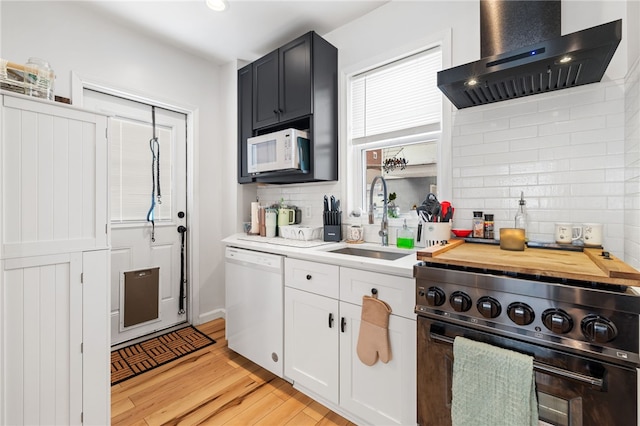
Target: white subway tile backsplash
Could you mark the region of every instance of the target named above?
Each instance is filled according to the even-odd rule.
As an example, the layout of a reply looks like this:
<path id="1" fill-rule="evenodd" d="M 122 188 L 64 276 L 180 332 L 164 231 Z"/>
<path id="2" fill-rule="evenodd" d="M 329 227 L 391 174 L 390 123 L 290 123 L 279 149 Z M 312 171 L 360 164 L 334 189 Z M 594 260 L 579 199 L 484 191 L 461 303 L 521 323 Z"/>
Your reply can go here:
<path id="1" fill-rule="evenodd" d="M 475 177 L 473 176 L 482 177 L 488 175 L 505 175 L 509 174 L 509 165 L 492 165 L 488 166 L 470 167 L 460 169 L 460 176 L 463 177 Z M 455 161 L 454 164 L 455 167 Z"/>
<path id="2" fill-rule="evenodd" d="M 487 121 L 482 121 L 475 123 L 468 124 L 464 124 L 460 126 L 460 135 L 464 135 L 484 133 L 494 131 L 508 129 L 509 127 L 509 119 L 505 118 L 503 119 Z"/>
<path id="3" fill-rule="evenodd" d="M 525 98 L 510 101 L 509 103 L 498 103 L 485 106 L 483 112 L 483 120 L 489 120 L 501 119 L 505 117 L 516 117 L 516 116 L 532 114 L 537 112 L 537 104 L 534 102 L 530 102 Z"/>
<path id="4" fill-rule="evenodd" d="M 566 121 L 570 119 L 570 108 L 563 108 L 565 109 L 551 110 L 541 112 L 537 112 L 522 116 L 517 116 L 510 119 L 510 126 L 513 128 L 552 123 L 560 121 Z"/>
<path id="5" fill-rule="evenodd" d="M 538 128 L 535 126 L 526 126 L 528 127 L 512 128 L 504 130 L 486 132 L 484 135 L 484 139 L 485 143 L 489 143 L 503 141 L 510 141 L 516 138 L 532 138 L 538 136 Z"/>
<path id="6" fill-rule="evenodd" d="M 601 116 L 605 111 L 607 115 L 616 114 L 621 114 L 624 110 L 624 105 L 621 99 L 619 99 L 596 103 L 583 105 L 577 105 L 570 108 L 570 119 L 573 120 L 584 118 Z"/>
<path id="7" fill-rule="evenodd" d="M 596 85 L 582 86 L 555 92 L 551 92 L 547 94 L 537 95 L 538 111 L 556 110 L 558 109 L 572 107 L 576 105 L 581 105 L 602 102 L 605 100 L 606 87 L 612 86 L 605 83 Z"/>
<path id="8" fill-rule="evenodd" d="M 570 140 L 571 144 L 593 143 L 598 142 L 603 142 L 619 140 L 624 140 L 624 131 L 623 127 L 609 127 L 601 129 L 585 131 L 579 131 L 572 133 L 568 139 Z"/>
<path id="9" fill-rule="evenodd" d="M 625 238 L 623 211 L 629 211 L 629 206 L 625 206 L 629 192 L 635 191 L 640 198 L 640 182 L 636 185 L 624 184 L 631 164 L 638 164 L 633 170 L 640 170 L 640 161 L 638 137 L 629 142 L 628 134 L 640 134 L 637 123 L 630 129 L 624 126 L 628 100 L 621 82 L 605 82 L 482 107 L 483 121 L 479 121 L 477 112 L 470 118 L 465 117 L 466 110 L 456 112 L 455 126 L 460 136 L 452 138 L 454 157 L 453 203 L 456 207 L 456 220 L 470 225 L 473 209 L 495 214 L 496 227 L 511 226 L 517 208 L 520 191 L 524 192 L 530 219 L 529 234 L 532 240 L 553 241 L 555 222 L 569 222 L 573 223 L 598 222 L 609 224 L 604 243 L 616 255 L 621 255 Z M 634 159 L 625 166 L 624 161 L 630 150 Z M 640 171 L 633 175 L 640 181 Z M 640 222 L 634 229 L 640 229 Z"/>
<path id="10" fill-rule="evenodd" d="M 540 125 L 539 130 L 539 135 L 541 136 L 559 134 L 569 134 L 575 132 L 589 130 L 595 130 L 605 128 L 606 124 L 606 117 L 601 116 L 587 118 L 575 119 L 559 122 Z"/>

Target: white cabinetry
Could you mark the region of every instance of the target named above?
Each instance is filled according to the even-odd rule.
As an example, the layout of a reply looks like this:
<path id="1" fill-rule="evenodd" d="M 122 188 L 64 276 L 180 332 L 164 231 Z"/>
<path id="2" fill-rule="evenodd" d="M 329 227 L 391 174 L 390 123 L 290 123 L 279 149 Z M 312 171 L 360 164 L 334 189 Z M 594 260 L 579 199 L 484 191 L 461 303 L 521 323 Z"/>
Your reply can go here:
<path id="1" fill-rule="evenodd" d="M 295 386 L 340 412 L 369 424 L 416 424 L 416 329 L 414 315 L 414 284 L 412 279 L 287 258 L 285 262 L 285 376 L 293 380 Z M 380 362 L 368 367 L 360 361 L 356 351 L 360 325 L 362 296 L 371 294 L 373 287 L 377 290 L 379 298 L 390 304 L 393 312 L 389 322 L 389 338 L 393 357 L 387 364 Z"/>
<path id="2" fill-rule="evenodd" d="M 109 343 L 109 275 L 106 117 L 68 106 L 21 96 L 2 94 L 0 163 L 2 168 L 0 175 L 0 315 L 2 326 L 0 337 L 0 424 L 108 424 L 110 416 Z"/>

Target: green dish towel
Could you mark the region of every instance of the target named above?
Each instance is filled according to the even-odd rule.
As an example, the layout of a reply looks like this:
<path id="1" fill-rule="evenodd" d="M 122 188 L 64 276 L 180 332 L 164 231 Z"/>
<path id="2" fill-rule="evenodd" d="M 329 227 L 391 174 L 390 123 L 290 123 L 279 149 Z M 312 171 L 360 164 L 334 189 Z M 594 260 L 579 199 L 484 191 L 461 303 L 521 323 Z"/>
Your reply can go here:
<path id="1" fill-rule="evenodd" d="M 454 356 L 452 394 L 452 426 L 512 425 L 517 426 L 538 425 L 538 414 L 533 367 L 533 357 L 457 336 L 454 341 Z"/>

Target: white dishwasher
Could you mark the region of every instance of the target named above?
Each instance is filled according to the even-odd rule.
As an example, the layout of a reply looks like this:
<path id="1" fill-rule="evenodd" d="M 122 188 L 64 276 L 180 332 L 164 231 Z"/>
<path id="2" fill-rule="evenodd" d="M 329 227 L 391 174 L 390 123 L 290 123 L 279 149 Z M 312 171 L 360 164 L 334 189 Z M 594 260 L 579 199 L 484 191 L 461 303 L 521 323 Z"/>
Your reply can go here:
<path id="1" fill-rule="evenodd" d="M 283 325 L 283 256 L 235 248 L 227 246 L 225 258 L 226 318 L 226 335 L 228 347 L 278 376 L 283 378 Z"/>

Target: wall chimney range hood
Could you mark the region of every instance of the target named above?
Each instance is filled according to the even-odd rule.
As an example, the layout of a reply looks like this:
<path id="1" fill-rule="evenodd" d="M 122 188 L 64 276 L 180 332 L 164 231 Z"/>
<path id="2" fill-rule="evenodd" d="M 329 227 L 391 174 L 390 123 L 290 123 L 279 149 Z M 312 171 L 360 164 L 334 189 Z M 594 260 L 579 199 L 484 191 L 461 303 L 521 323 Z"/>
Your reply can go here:
<path id="1" fill-rule="evenodd" d="M 509 51 L 484 57 L 477 61 L 438 72 L 437 83 L 440 89 L 458 109 L 481 105 L 598 82 L 602 79 L 605 71 L 610 62 L 621 39 L 622 21 L 618 20 L 566 35 L 553 37 L 559 33 L 560 15 L 559 1 L 539 1 L 527 2 L 503 0 L 481 0 L 481 40 L 483 55 L 507 46 Z M 548 40 L 536 41 L 545 35 L 536 34 L 531 28 L 542 28 L 545 24 Z M 525 4 L 535 8 L 547 8 L 535 12 L 533 17 Z M 549 6 L 552 2 L 557 4 L 551 9 L 555 17 L 549 18 Z M 556 29 L 549 30 L 549 21 L 556 21 Z M 528 43 L 513 49 L 514 43 Z M 487 47 L 486 39 L 494 45 Z"/>

